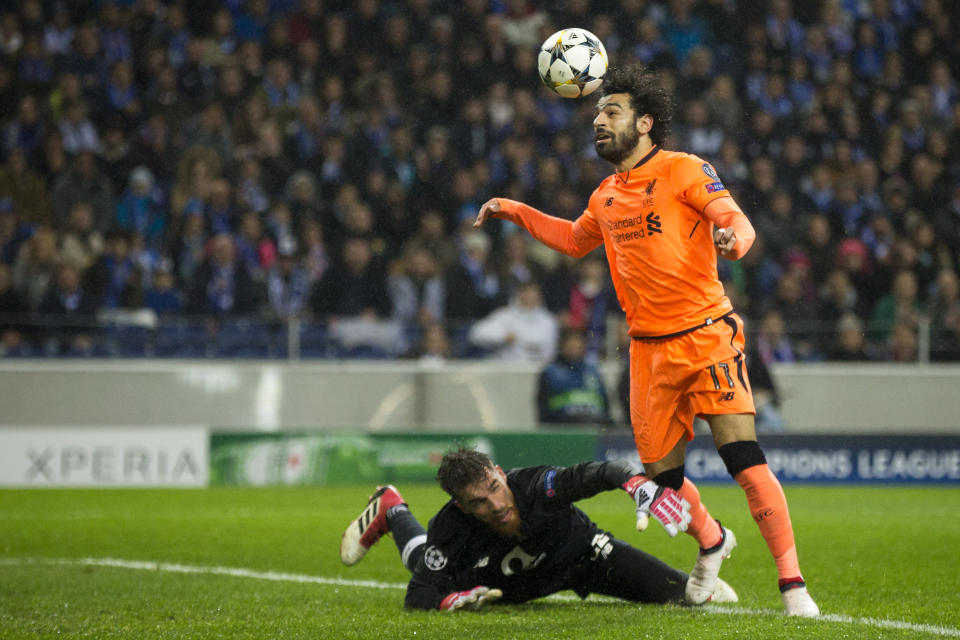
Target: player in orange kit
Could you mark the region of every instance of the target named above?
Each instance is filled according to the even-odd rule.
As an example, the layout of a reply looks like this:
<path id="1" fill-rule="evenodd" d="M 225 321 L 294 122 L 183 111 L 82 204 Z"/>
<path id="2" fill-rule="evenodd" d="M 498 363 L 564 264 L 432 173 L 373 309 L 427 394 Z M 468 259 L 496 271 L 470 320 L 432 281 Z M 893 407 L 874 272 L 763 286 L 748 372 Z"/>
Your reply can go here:
<path id="1" fill-rule="evenodd" d="M 734 312 L 717 274 L 717 253 L 731 261 L 743 257 L 754 241 L 755 231 L 710 164 L 693 155 L 661 149 L 672 118 L 672 99 L 641 64 L 610 68 L 605 74 L 593 122 L 596 152 L 617 169 L 592 193 L 586 211 L 575 221 L 552 217 L 524 204 L 503 198 L 492 198 L 480 208 L 475 227 L 492 218 L 510 220 L 553 249 L 579 258 L 603 244 L 619 301 L 626 314 L 630 335 L 630 411 L 636 445 L 648 476 L 660 485 L 676 489 L 691 505 L 692 520 L 687 530 L 701 547 L 685 591 L 690 603 L 704 603 L 714 589 L 721 564 L 737 544 L 734 534 L 709 515 L 694 484 L 684 476 L 685 444 L 693 438 L 693 419 L 699 415 L 709 423 L 717 449 L 728 470 L 745 491 L 750 510 L 775 560 L 786 614 L 815 617 L 820 611 L 808 592 L 800 570 L 787 503 L 780 484 L 769 469 L 756 437 L 753 399 L 745 367 L 743 322 Z"/>

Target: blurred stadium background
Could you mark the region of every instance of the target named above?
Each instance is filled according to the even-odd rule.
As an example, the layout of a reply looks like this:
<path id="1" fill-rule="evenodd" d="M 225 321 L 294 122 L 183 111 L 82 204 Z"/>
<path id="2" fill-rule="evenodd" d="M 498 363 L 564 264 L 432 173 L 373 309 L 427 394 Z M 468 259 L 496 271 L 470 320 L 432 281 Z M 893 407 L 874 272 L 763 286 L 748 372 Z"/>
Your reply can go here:
<path id="1" fill-rule="evenodd" d="M 719 265 L 728 294 L 747 323 L 750 371 L 762 408 L 759 422 L 771 464 L 785 482 L 956 483 L 960 481 L 960 105 L 960 3 L 931 0 L 669 0 L 463 0 L 194 0 L 0 1 L 0 484 L 8 487 L 353 484 L 430 481 L 439 454 L 457 438 L 488 448 L 504 466 L 630 456 L 632 445 L 620 395 L 626 339 L 602 255 L 573 262 L 543 249 L 507 222 L 471 229 L 479 204 L 497 194 L 573 219 L 609 169 L 592 151 L 592 98 L 565 101 L 540 85 L 535 68 L 537 46 L 558 27 L 583 26 L 602 38 L 613 64 L 637 59 L 649 63 L 678 98 L 670 147 L 695 153 L 712 162 L 759 232 L 745 260 Z M 543 424 L 537 405 L 539 376 L 557 354 L 556 332 L 570 327 L 586 336 L 584 360 L 604 381 L 608 401 L 597 424 Z M 531 281 L 540 291 L 541 307 L 531 313 L 550 330 L 518 335 L 513 346 L 484 339 L 477 329 L 496 310 L 516 311 L 515 293 Z M 728 481 L 706 438 L 698 438 L 689 469 L 699 481 Z"/>
<path id="2" fill-rule="evenodd" d="M 648 62 L 678 97 L 671 146 L 710 159 L 756 226 L 759 240 L 744 261 L 719 265 L 728 294 L 746 320 L 751 376 L 758 391 L 761 432 L 792 434 L 957 435 L 960 346 L 960 61 L 957 4 L 914 0 L 788 2 L 593 0 L 535 1 L 322 0 L 26 2 L 0 4 L 0 390 L 6 427 L 198 427 L 218 433 L 346 430 L 351 433 L 537 431 L 546 419 L 537 405 L 539 374 L 555 358 L 557 329 L 572 328 L 586 336 L 584 360 L 602 379 L 607 398 L 590 433 L 627 437 L 622 394 L 626 335 L 601 254 L 571 261 L 542 248 L 508 222 L 471 229 L 478 206 L 491 195 L 508 195 L 573 219 L 608 168 L 592 151 L 592 98 L 563 100 L 540 85 L 534 66 L 538 44 L 559 26 L 583 26 L 602 38 L 613 62 Z M 489 336 L 490 315 L 521 318 L 513 345 Z M 519 310 L 515 293 L 528 282 L 539 286 L 540 308 Z"/>

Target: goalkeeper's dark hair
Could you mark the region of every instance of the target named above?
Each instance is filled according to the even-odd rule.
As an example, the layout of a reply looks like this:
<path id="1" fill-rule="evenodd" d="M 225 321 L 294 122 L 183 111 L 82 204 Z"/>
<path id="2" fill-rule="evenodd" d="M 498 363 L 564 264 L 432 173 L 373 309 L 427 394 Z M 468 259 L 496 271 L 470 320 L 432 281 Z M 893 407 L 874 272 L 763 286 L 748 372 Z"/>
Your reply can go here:
<path id="1" fill-rule="evenodd" d="M 448 451 L 442 458 L 437 474 L 437 479 L 443 490 L 453 498 L 458 499 L 461 492 L 465 487 L 487 478 L 490 472 L 495 471 L 496 467 L 488 455 L 480 452 L 473 448 L 460 445 L 456 450 Z"/>
<path id="2" fill-rule="evenodd" d="M 662 145 L 670 133 L 673 116 L 674 101 L 672 95 L 661 85 L 658 76 L 641 63 L 611 66 L 604 75 L 601 87 L 601 95 L 609 95 L 619 93 L 629 94 L 631 101 L 631 106 L 638 117 L 648 114 L 653 118 L 653 125 L 649 133 L 651 139 L 654 144 Z"/>

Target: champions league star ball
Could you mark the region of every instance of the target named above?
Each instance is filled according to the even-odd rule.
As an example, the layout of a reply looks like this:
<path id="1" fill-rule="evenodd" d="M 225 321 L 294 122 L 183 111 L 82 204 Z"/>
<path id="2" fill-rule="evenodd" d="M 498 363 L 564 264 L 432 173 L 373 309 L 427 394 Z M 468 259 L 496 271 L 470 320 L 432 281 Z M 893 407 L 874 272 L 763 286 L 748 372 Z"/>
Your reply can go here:
<path id="1" fill-rule="evenodd" d="M 587 30 L 579 28 L 567 28 L 559 31 L 550 36 L 541 46 L 538 57 L 538 72 L 543 83 L 561 96 L 567 98 L 577 98 L 591 93 L 600 86 L 608 65 L 607 53 L 599 38 Z"/>

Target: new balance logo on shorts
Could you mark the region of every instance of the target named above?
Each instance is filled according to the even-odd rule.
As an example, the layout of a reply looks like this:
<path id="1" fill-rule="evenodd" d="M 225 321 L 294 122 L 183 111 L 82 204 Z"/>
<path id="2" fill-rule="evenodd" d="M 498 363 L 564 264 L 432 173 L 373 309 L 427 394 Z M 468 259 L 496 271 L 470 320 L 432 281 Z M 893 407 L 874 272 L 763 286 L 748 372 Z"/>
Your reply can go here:
<path id="1" fill-rule="evenodd" d="M 726 392 L 721 394 L 719 400 L 722 401 L 730 401 L 734 399 L 734 392 L 730 391 L 731 392 Z"/>

